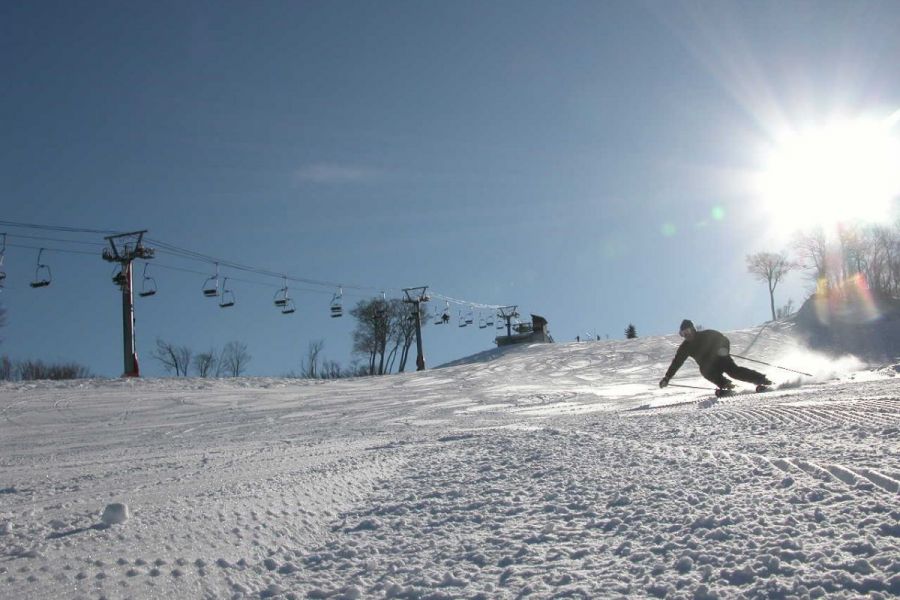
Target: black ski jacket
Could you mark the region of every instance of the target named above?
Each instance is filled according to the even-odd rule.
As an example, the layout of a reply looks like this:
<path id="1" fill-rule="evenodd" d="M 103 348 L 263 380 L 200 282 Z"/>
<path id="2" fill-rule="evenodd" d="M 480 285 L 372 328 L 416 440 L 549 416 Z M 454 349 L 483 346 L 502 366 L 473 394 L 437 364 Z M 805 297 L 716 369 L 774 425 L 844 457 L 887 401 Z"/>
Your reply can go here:
<path id="1" fill-rule="evenodd" d="M 681 343 L 672 362 L 665 375 L 668 379 L 672 378 L 688 357 L 692 357 L 698 363 L 701 373 L 706 373 L 715 366 L 719 359 L 730 355 L 730 343 L 727 337 L 718 331 L 709 329 L 696 332 L 693 340 L 686 340 Z"/>

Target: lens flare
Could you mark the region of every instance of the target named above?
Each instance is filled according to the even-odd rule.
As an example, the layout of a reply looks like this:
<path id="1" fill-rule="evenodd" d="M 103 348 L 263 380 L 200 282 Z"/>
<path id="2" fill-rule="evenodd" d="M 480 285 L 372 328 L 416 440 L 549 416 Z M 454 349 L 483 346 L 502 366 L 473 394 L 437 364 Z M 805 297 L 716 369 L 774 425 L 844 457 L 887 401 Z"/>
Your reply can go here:
<path id="1" fill-rule="evenodd" d="M 817 281 L 817 293 L 814 298 L 815 315 L 821 324 L 828 325 L 839 323 L 846 324 L 858 324 L 869 323 L 881 317 L 881 313 L 877 306 L 866 280 L 862 274 L 857 274 L 847 279 L 838 286 L 830 288 L 824 279 Z"/>

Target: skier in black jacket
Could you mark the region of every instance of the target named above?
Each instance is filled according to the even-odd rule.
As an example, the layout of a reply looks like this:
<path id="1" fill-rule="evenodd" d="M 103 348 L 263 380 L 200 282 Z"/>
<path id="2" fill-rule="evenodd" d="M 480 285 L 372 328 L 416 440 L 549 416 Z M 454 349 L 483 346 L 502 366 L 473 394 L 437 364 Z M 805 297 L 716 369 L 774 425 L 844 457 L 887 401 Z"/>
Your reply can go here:
<path id="1" fill-rule="evenodd" d="M 680 325 L 680 335 L 684 340 L 679 347 L 674 358 L 665 375 L 659 383 L 659 387 L 664 388 L 690 355 L 698 364 L 702 375 L 721 389 L 732 389 L 735 385 L 723 374 L 727 374 L 736 379 L 754 384 L 759 388 L 773 384 L 764 374 L 744 367 L 738 366 L 730 355 L 730 343 L 727 337 L 715 330 L 697 331 L 690 320 L 685 319 Z"/>

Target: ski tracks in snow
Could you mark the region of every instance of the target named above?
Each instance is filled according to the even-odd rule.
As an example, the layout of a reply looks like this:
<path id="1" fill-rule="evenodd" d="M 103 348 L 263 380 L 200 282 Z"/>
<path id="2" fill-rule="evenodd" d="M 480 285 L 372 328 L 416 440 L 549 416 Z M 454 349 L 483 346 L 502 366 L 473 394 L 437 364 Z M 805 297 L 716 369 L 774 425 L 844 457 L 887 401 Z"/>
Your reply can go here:
<path id="1" fill-rule="evenodd" d="M 649 415 L 543 419 L 538 427 L 483 428 L 404 444 L 405 469 L 375 492 L 362 507 L 343 514 L 333 528 L 333 539 L 302 559 L 302 574 L 272 575 L 261 593 L 285 591 L 312 598 L 517 598 L 529 595 L 542 598 L 649 597 L 854 597 L 868 593 L 900 594 L 900 521 L 896 441 L 900 404 L 885 398 L 813 406 L 769 405 L 757 399 L 707 411 L 679 411 Z"/>

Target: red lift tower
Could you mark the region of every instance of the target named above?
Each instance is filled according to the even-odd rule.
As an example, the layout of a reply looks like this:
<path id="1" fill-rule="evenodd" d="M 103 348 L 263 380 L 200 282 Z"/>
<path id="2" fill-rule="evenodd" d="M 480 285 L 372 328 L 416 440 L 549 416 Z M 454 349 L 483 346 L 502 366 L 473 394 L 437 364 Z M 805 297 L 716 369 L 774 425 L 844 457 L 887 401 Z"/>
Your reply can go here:
<path id="1" fill-rule="evenodd" d="M 151 259 L 154 255 L 154 249 L 142 246 L 142 239 L 146 230 L 105 237 L 111 247 L 103 249 L 102 256 L 104 260 L 120 264 L 119 270 L 113 277 L 113 283 L 120 287 L 122 293 L 124 369 L 123 377 L 136 377 L 140 376 L 136 351 L 134 323 L 133 274 L 132 262 L 136 259 Z"/>

